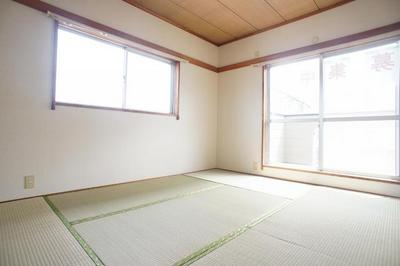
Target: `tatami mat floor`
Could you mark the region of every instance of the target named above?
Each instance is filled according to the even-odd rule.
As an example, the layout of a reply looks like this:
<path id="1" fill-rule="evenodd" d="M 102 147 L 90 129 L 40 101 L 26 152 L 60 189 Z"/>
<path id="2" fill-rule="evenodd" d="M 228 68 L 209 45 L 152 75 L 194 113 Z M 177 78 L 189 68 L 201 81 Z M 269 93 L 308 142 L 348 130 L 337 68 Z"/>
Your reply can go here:
<path id="1" fill-rule="evenodd" d="M 396 199 L 301 184 L 217 170 L 212 170 L 177 176 L 173 176 L 119 185 L 17 201 L 0 204 L 0 265 L 210 265 L 400 265 L 400 200 Z"/>
<path id="2" fill-rule="evenodd" d="M 41 266 L 46 265 L 50 266 L 59 265 L 93 265 L 92 261 L 56 215 L 42 198 L 34 198 L 0 204 L 0 265 L 4 266 L 13 265 L 24 265 Z"/>

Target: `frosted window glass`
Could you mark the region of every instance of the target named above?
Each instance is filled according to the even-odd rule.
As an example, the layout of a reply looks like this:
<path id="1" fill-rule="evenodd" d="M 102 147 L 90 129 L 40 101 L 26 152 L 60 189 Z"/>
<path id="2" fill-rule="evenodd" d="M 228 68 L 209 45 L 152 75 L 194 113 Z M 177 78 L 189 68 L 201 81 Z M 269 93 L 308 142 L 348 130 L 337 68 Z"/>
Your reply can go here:
<path id="1" fill-rule="evenodd" d="M 172 111 L 172 76 L 172 67 L 171 63 L 165 62 L 129 52 L 128 55 L 127 80 L 126 105 L 127 109 L 141 110 L 154 112 L 169 113 Z"/>
<path id="2" fill-rule="evenodd" d="M 319 128 L 317 122 L 289 122 L 287 123 L 275 122 L 270 123 L 269 138 L 270 147 L 269 162 L 274 164 L 293 164 L 312 167 L 318 167 L 318 154 Z"/>
<path id="3" fill-rule="evenodd" d="M 324 77 L 324 110 L 326 114 L 331 115 L 335 114 L 372 115 L 394 115 L 396 108 L 396 98 L 399 82 L 399 48 L 397 43 L 331 57 L 329 57 L 323 60 Z"/>
<path id="4" fill-rule="evenodd" d="M 271 114 L 278 115 L 288 115 L 311 114 L 315 114 L 319 112 L 319 58 L 282 65 L 271 67 L 270 72 L 270 94 Z"/>
<path id="5" fill-rule="evenodd" d="M 349 122 L 326 122 L 324 125 L 324 167 L 329 169 L 359 173 L 376 174 L 392 176 L 396 175 L 395 171 L 396 163 L 396 138 L 395 133 L 396 121 L 351 121 Z"/>
<path id="6" fill-rule="evenodd" d="M 123 88 L 124 58 L 124 50 L 120 47 L 115 46 L 98 40 L 65 30 L 59 28 L 58 33 L 57 62 L 56 97 L 57 102 L 120 108 L 122 108 Z"/>

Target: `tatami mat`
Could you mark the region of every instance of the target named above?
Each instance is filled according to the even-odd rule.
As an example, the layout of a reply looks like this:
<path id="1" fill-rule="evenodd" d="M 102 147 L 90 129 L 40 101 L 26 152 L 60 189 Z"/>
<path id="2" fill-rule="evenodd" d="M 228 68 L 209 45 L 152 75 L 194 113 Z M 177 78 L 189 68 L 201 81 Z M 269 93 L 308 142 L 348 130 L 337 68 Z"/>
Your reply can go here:
<path id="1" fill-rule="evenodd" d="M 320 187 L 313 190 L 287 207 L 253 228 L 257 231 L 335 258 L 353 265 L 400 265 L 400 200 L 376 196 Z"/>
<path id="2" fill-rule="evenodd" d="M 213 241 L 227 234 L 286 201 L 284 198 L 269 195 L 262 193 L 230 187 L 221 187 L 212 190 L 150 206 L 145 208 L 76 225 L 75 227 L 106 265 L 171 265 L 198 250 Z"/>
<path id="3" fill-rule="evenodd" d="M 93 251 L 105 265 L 172 265 L 176 263 L 190 263 L 195 261 L 195 265 L 360 265 L 400 265 L 400 200 L 329 188 L 301 185 L 293 183 L 248 176 L 228 172 L 209 171 L 192 174 L 202 179 L 185 176 L 174 176 L 120 185 L 51 196 L 48 202 L 57 214 L 70 221 L 95 216 L 96 220 L 88 219 L 71 227 L 69 222 L 65 226 L 42 197 L 0 204 L 0 265 L 93 265 L 92 261 L 71 233 L 77 234 L 86 250 Z M 128 209 L 139 205 L 142 208 Z"/>
<path id="4" fill-rule="evenodd" d="M 94 265 L 92 261 L 56 215 L 42 198 L 34 198 L 30 199 L 17 201 L 0 204 L 0 265 L 9 266 L 36 266 L 34 265 L 42 266 L 46 265 L 50 266 L 61 265 Z"/>
<path id="5" fill-rule="evenodd" d="M 303 196 L 315 186 L 304 184 L 264 177 L 246 174 L 239 173 L 217 169 L 213 169 L 211 170 L 202 171 L 186 174 L 190 176 L 224 184 L 248 189 L 282 197 L 293 199 Z"/>
<path id="6" fill-rule="evenodd" d="M 128 208 L 176 196 L 182 194 L 189 193 L 217 186 L 217 184 L 196 178 L 181 175 L 177 176 L 172 176 L 118 185 L 60 194 L 48 197 L 70 222 L 80 219 Z"/>
<path id="7" fill-rule="evenodd" d="M 192 264 L 200 266 L 244 266 L 242 265 L 251 266 L 299 266 L 326 266 L 331 265 L 333 266 L 348 265 L 336 259 L 307 249 L 297 245 L 251 230 L 249 230 L 242 235 Z"/>

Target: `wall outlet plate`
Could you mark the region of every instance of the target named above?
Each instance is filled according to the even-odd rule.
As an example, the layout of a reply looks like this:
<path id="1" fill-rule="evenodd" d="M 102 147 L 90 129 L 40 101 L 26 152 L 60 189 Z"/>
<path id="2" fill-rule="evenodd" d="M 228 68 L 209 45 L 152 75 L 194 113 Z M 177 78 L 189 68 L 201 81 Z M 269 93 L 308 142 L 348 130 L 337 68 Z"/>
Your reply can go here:
<path id="1" fill-rule="evenodd" d="M 24 179 L 24 188 L 26 189 L 30 189 L 34 188 L 35 182 L 35 176 L 33 175 L 28 175 L 30 176 L 25 176 Z"/>

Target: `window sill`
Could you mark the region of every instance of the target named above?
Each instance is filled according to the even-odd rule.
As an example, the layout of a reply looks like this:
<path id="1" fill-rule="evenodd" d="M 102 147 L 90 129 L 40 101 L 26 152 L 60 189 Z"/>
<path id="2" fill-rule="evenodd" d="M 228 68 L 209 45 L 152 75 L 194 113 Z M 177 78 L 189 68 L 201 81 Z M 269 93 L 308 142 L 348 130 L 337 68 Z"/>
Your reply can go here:
<path id="1" fill-rule="evenodd" d="M 55 102 L 52 106 L 52 110 L 55 110 L 55 106 L 59 106 L 74 107 L 80 108 L 95 109 L 102 110 L 117 111 L 124 112 L 139 113 L 144 114 L 159 115 L 164 116 L 175 117 L 178 121 L 179 119 L 179 115 L 174 113 L 164 113 L 147 111 L 135 110 L 119 108 L 111 107 L 106 107 L 90 105 L 78 104 L 67 103 L 61 102 Z"/>
<path id="2" fill-rule="evenodd" d="M 282 170 L 296 171 L 315 174 L 320 174 L 348 178 L 371 181 L 380 182 L 400 185 L 400 180 L 389 179 L 391 178 L 389 177 L 386 178 L 382 177 L 374 177 L 361 175 L 349 174 L 340 173 L 340 172 L 321 170 L 316 170 L 299 167 L 294 167 L 290 165 L 273 165 L 263 164 L 262 166 L 262 170 L 265 168 L 281 169 Z"/>

